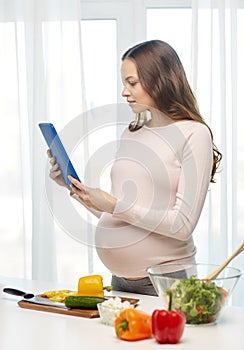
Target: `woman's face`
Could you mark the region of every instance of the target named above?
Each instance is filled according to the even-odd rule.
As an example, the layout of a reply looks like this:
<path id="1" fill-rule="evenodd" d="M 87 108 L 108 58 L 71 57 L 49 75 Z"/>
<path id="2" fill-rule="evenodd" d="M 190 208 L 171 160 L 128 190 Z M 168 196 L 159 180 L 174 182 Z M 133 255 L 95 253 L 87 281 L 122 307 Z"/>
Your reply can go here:
<path id="1" fill-rule="evenodd" d="M 122 61 L 121 72 L 122 80 L 124 87 L 122 92 L 122 96 L 126 98 L 127 101 L 132 109 L 134 113 L 138 113 L 144 111 L 150 107 L 156 108 L 155 102 L 147 92 L 143 88 L 140 82 L 138 75 L 136 65 L 130 59 L 126 59 Z"/>

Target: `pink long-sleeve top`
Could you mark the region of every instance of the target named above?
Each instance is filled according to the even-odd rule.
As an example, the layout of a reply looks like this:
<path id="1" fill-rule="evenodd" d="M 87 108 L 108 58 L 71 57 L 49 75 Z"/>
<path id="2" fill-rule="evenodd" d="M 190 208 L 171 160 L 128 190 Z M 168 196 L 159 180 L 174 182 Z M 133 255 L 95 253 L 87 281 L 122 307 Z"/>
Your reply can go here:
<path id="1" fill-rule="evenodd" d="M 99 221 L 96 232 L 96 246 L 99 257 L 111 273 L 121 277 L 130 278 L 143 277 L 147 276 L 146 270 L 149 266 L 169 261 L 181 261 L 192 259 L 193 262 L 196 251 L 192 235 L 201 213 L 209 186 L 213 160 L 211 135 L 207 127 L 199 122 L 186 120 L 173 123 L 162 127 L 152 128 L 145 126 L 133 133 L 126 129 L 121 137 L 120 144 L 111 172 L 112 193 L 118 200 L 113 214 L 103 213 Z"/>

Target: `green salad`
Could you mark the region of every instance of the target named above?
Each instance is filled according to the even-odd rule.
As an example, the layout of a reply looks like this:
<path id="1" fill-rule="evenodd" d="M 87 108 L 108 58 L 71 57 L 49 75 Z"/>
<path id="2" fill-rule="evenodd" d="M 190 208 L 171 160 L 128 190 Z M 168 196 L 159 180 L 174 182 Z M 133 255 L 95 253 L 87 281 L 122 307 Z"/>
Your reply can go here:
<path id="1" fill-rule="evenodd" d="M 183 279 L 178 281 L 176 285 L 172 285 L 171 289 L 173 292 L 172 306 L 174 309 L 183 311 L 186 317 L 188 324 L 202 324 L 211 323 L 215 321 L 226 299 L 227 293 L 222 287 L 218 287 L 213 281 L 209 281 L 199 280 L 196 276 L 192 275 L 189 279 Z"/>

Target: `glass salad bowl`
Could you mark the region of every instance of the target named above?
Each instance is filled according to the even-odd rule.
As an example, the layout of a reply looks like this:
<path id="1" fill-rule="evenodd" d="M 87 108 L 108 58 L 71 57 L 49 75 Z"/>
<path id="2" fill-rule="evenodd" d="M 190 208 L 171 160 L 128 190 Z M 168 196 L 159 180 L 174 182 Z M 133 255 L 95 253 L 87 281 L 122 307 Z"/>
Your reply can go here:
<path id="1" fill-rule="evenodd" d="M 193 325 L 207 325 L 216 323 L 218 319 L 229 299 L 242 273 L 238 268 L 231 267 L 227 267 L 214 279 L 208 281 L 207 277 L 211 272 L 217 268 L 217 265 L 207 264 L 187 264 L 166 263 L 158 265 L 152 266 L 147 269 L 148 274 L 156 291 L 162 302 L 162 309 L 168 309 L 169 295 L 172 294 L 172 308 L 183 311 L 186 317 L 186 323 Z"/>

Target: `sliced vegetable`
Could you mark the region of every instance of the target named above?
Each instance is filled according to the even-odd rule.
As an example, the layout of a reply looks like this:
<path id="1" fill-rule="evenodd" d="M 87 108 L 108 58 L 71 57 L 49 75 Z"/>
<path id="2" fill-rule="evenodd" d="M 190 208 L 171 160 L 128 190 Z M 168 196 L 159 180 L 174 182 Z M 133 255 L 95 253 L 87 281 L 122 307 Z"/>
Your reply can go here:
<path id="1" fill-rule="evenodd" d="M 175 309 L 183 311 L 186 316 L 187 322 L 189 324 L 202 324 L 214 322 L 217 318 L 219 313 L 228 294 L 227 291 L 222 288 L 217 286 L 214 281 L 205 280 L 207 281 L 197 279 L 197 277 L 193 275 L 188 279 L 182 279 L 174 286 L 172 304 Z"/>
<path id="2" fill-rule="evenodd" d="M 86 309 L 93 310 L 97 309 L 97 304 L 102 302 L 106 300 L 105 298 L 90 296 L 67 296 L 65 300 L 65 306 L 69 308 L 73 308 Z"/>
<path id="3" fill-rule="evenodd" d="M 43 293 L 41 296 L 44 297 L 48 298 L 50 300 L 57 302 L 64 302 L 65 298 L 72 295 L 77 295 L 77 292 L 72 291 L 68 290 L 51 290 L 53 291 L 48 291 Z"/>

